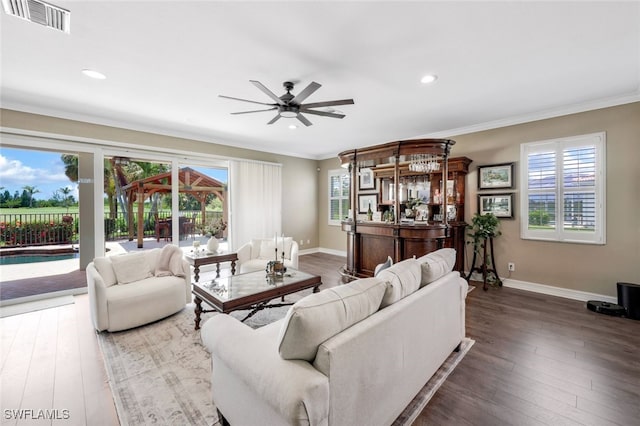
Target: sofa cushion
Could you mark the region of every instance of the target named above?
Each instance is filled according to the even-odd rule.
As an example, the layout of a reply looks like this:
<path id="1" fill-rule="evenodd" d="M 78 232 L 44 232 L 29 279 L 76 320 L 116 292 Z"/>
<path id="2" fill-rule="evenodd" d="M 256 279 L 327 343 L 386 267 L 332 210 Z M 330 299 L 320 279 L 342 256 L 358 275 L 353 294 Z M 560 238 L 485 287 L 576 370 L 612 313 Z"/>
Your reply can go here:
<path id="1" fill-rule="evenodd" d="M 421 277 L 420 288 L 436 280 L 452 271 L 456 261 L 456 253 L 455 249 L 449 248 L 444 248 L 428 254 L 417 259 L 417 260 L 421 265 Z"/>
<path id="2" fill-rule="evenodd" d="M 111 257 L 111 260 L 118 284 L 126 284 L 141 280 L 153 276 L 153 274 L 147 260 L 147 255 L 143 252 L 135 252 Z"/>
<path id="3" fill-rule="evenodd" d="M 420 265 L 416 259 L 406 259 L 386 269 L 380 271 L 377 277 L 388 282 L 387 288 L 381 304 L 381 308 L 388 306 L 416 291 L 420 287 L 421 277 L 421 270 Z"/>
<path id="4" fill-rule="evenodd" d="M 387 285 L 385 281 L 375 278 L 368 278 L 354 281 L 342 286 L 326 289 L 319 293 L 315 293 L 305 297 L 294 304 L 289 310 L 283 322 L 278 341 L 278 350 L 282 359 L 299 359 L 311 361 L 315 358 L 319 345 L 330 338 L 356 323 L 366 318 L 378 310 Z"/>
<path id="5" fill-rule="evenodd" d="M 117 284 L 117 279 L 113 268 L 112 263 L 109 257 L 96 257 L 93 261 L 95 267 L 98 273 L 101 277 L 106 288 L 113 285 Z"/>

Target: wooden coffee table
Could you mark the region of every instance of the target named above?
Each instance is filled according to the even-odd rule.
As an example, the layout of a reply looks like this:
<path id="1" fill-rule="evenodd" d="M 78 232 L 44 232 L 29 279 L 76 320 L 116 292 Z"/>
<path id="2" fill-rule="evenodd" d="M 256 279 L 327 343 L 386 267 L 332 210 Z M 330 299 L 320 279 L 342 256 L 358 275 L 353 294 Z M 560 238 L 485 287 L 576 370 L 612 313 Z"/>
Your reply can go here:
<path id="1" fill-rule="evenodd" d="M 218 278 L 220 275 L 220 263 L 230 261 L 231 263 L 231 273 L 235 274 L 236 261 L 238 260 L 237 253 L 202 253 L 198 254 L 190 253 L 185 254 L 185 257 L 189 264 L 194 267 L 194 278 L 197 283 L 199 279 L 200 266 L 211 264 L 216 264 L 216 274 Z"/>
<path id="2" fill-rule="evenodd" d="M 285 276 L 276 278 L 270 277 L 263 271 L 259 271 L 219 278 L 214 280 L 201 283 L 197 282 L 193 283 L 193 290 L 195 305 L 195 329 L 200 329 L 201 313 L 214 312 L 227 313 L 237 310 L 251 310 L 242 321 L 246 320 L 262 309 L 289 305 L 293 303 L 280 303 L 268 304 L 271 300 L 309 288 L 313 288 L 314 293 L 318 291 L 318 287 L 322 284 L 321 277 L 289 268 Z M 203 301 L 214 308 L 210 310 L 201 309 Z"/>

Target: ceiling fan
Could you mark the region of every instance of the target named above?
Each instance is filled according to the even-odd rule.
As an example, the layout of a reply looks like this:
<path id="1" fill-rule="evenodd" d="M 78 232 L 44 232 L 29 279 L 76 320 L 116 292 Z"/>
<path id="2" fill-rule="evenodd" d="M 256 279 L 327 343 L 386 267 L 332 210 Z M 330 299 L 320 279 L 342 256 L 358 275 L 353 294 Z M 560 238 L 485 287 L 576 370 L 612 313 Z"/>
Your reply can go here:
<path id="1" fill-rule="evenodd" d="M 313 108 L 328 107 L 332 106 L 354 104 L 353 99 L 347 99 L 303 104 L 302 102 L 322 86 L 318 83 L 312 82 L 303 90 L 298 94 L 294 96 L 291 92 L 294 87 L 294 83 L 288 81 L 283 83 L 286 93 L 279 97 L 258 81 L 254 80 L 249 81 L 276 102 L 274 103 L 267 103 L 220 95 L 219 96 L 223 98 L 270 106 L 270 108 L 264 109 L 230 113 L 235 115 L 275 110 L 277 110 L 277 115 L 266 124 L 273 124 L 282 117 L 289 118 L 296 118 L 306 126 L 313 125 L 302 113 L 342 119 L 346 115 L 334 112 L 313 110 Z"/>

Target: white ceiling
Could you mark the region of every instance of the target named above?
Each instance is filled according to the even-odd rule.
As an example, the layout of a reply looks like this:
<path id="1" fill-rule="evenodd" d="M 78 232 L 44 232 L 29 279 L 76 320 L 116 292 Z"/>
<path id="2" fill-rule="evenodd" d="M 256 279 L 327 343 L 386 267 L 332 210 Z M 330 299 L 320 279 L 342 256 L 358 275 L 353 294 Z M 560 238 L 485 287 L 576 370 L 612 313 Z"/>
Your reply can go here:
<path id="1" fill-rule="evenodd" d="M 419 136 L 443 137 L 536 119 L 640 100 L 640 2 L 370 2 L 94 1 L 50 1 L 71 11 L 71 35 L 62 33 L 1 13 L 1 101 L 2 107 L 311 158 L 329 158 L 346 149 Z M 229 114 L 261 106 L 219 98 L 219 94 L 265 102 L 272 101 L 248 81 L 257 79 L 278 95 L 283 94 L 282 83 L 288 79 L 297 83 L 295 93 L 314 80 L 323 85 L 306 102 L 353 98 L 356 104 L 335 108 L 347 115 L 343 120 L 307 115 L 314 125 L 306 128 L 294 119 L 282 119 L 272 125 L 265 124 L 275 115 L 272 111 L 242 115 Z M 96 69 L 107 75 L 107 80 L 91 80 L 80 73 L 83 68 Z M 428 72 L 440 76 L 435 85 L 422 85 L 419 79 Z M 287 128 L 290 123 L 300 124 L 294 131 Z"/>

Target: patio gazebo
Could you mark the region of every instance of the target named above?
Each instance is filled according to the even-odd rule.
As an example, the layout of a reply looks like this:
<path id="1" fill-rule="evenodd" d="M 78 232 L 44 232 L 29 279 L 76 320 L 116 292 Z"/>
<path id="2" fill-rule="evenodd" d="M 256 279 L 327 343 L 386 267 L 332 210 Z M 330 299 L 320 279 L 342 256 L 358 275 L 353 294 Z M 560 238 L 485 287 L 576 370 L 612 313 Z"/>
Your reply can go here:
<path id="1" fill-rule="evenodd" d="M 133 240 L 135 234 L 137 234 L 137 248 L 143 248 L 144 226 L 144 201 L 156 193 L 172 193 L 172 172 L 168 171 L 157 175 L 134 181 L 123 187 L 127 197 L 129 215 L 128 216 L 128 225 L 129 241 Z M 228 221 L 227 190 L 224 184 L 189 167 L 180 168 L 178 173 L 179 183 L 179 193 L 189 193 L 201 202 L 201 223 L 196 225 L 204 225 L 206 220 L 206 199 L 210 194 L 214 194 L 222 201 L 223 209 L 223 220 Z M 137 213 L 137 232 L 134 234 L 133 205 L 138 200 Z"/>

